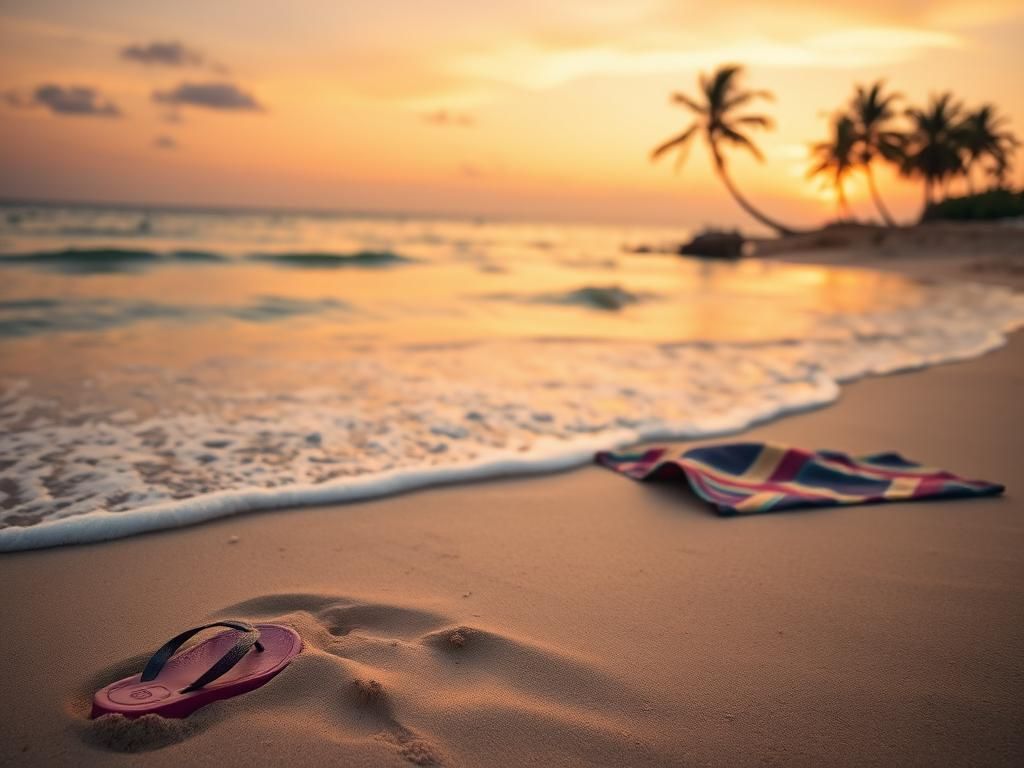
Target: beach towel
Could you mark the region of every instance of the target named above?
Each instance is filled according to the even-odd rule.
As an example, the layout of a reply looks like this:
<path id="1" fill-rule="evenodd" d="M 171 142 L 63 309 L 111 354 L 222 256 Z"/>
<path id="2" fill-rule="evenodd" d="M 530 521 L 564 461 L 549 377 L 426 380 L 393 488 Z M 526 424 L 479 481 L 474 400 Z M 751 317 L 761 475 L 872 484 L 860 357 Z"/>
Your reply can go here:
<path id="1" fill-rule="evenodd" d="M 664 446 L 634 453 L 599 452 L 595 457 L 597 463 L 637 480 L 687 481 L 692 489 L 721 515 L 747 514 L 805 507 L 834 506 L 935 498 L 948 498 L 998 495 L 1004 491 L 1004 485 L 959 477 L 947 471 L 920 465 L 892 452 L 856 457 L 830 450 L 813 451 L 765 443 L 748 442 L 691 448 L 680 453 Z"/>

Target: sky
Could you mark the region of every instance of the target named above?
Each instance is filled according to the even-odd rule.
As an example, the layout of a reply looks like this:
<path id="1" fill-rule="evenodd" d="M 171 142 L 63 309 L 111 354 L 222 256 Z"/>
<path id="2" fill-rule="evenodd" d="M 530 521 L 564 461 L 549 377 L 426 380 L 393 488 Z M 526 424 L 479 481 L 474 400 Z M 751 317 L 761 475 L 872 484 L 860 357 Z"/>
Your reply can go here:
<path id="1" fill-rule="evenodd" d="M 650 149 L 689 124 L 689 114 L 669 100 L 673 91 L 696 94 L 698 74 L 724 63 L 743 64 L 745 85 L 775 93 L 754 111 L 772 116 L 776 128 L 754 134 L 766 162 L 732 152 L 728 164 L 738 185 L 760 208 L 792 225 L 814 224 L 834 215 L 834 192 L 807 178 L 809 143 L 826 138 L 830 115 L 849 100 L 855 84 L 883 79 L 911 105 L 949 88 L 969 106 L 995 102 L 1017 135 L 1024 135 L 1024 5 L 1017 0 L 880 0 L 829 4 L 804 0 L 698 2 L 654 0 L 520 0 L 500 3 L 481 0 L 292 0 L 180 0 L 155 4 L 145 0 L 0 0 L 0 196 L 8 198 L 416 212 L 540 219 L 753 227 L 714 176 L 704 146 L 696 146 L 678 173 L 674 161 L 650 162 Z M 919 213 L 921 187 L 878 169 L 883 197 L 901 218 Z M 872 216 L 863 180 L 856 178 L 846 188 L 856 214 Z M 1024 182 L 1024 162 L 1018 162 L 1013 181 Z"/>

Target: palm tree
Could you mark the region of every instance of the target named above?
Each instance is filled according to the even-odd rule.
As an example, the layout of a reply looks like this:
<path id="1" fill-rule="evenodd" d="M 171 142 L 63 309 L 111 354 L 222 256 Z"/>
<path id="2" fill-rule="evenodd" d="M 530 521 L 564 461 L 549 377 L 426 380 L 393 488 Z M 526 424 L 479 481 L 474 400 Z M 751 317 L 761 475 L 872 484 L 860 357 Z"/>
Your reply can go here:
<path id="1" fill-rule="evenodd" d="M 783 235 L 795 234 L 794 230 L 779 223 L 760 212 L 739 192 L 728 174 L 722 151 L 725 144 L 746 148 L 759 160 L 763 162 L 763 155 L 750 138 L 743 133 L 745 127 L 771 129 L 772 121 L 766 116 L 753 114 L 737 115 L 738 110 L 757 98 L 772 99 L 772 93 L 762 90 L 743 90 L 739 83 L 742 67 L 738 65 L 725 65 L 720 67 L 709 77 L 701 73 L 699 80 L 701 95 L 697 100 L 679 92 L 672 94 L 672 101 L 685 107 L 695 114 L 696 119 L 687 129 L 655 148 L 650 155 L 653 161 L 670 150 L 679 150 L 677 170 L 685 160 L 688 146 L 695 134 L 702 133 L 712 156 L 716 173 L 739 205 L 752 217 Z"/>
<path id="2" fill-rule="evenodd" d="M 847 219 L 851 218 L 850 211 L 844 188 L 845 181 L 857 167 L 859 160 L 857 149 L 860 137 L 857 131 L 854 120 L 848 115 L 841 114 L 834 117 L 832 124 L 832 137 L 828 140 L 817 143 L 811 146 L 812 166 L 806 175 L 810 178 L 828 174 L 830 184 L 836 189 L 839 218 L 842 219 L 844 212 Z"/>
<path id="3" fill-rule="evenodd" d="M 963 153 L 963 169 L 969 193 L 975 194 L 971 172 L 977 162 L 987 156 L 993 160 L 995 168 L 1006 168 L 1009 164 L 1009 156 L 1020 143 L 1011 132 L 1003 129 L 1006 122 L 1005 116 L 998 115 L 994 106 L 990 104 L 985 104 L 967 115 L 960 124 L 959 131 Z"/>
<path id="4" fill-rule="evenodd" d="M 1010 173 L 1012 169 L 1012 156 L 1008 153 L 998 158 L 997 158 L 993 164 L 984 170 L 991 180 L 989 190 L 1008 189 L 1009 185 L 1008 181 Z"/>
<path id="5" fill-rule="evenodd" d="M 869 189 L 875 206 L 888 226 L 894 226 L 895 222 L 883 202 L 877 189 L 872 168 L 872 161 L 878 156 L 890 162 L 899 162 L 902 158 L 904 135 L 886 125 L 895 117 L 895 103 L 903 97 L 897 93 L 883 94 L 884 81 L 877 81 L 868 88 L 858 85 L 850 106 L 850 113 L 856 130 L 860 164 L 867 178 Z"/>
<path id="6" fill-rule="evenodd" d="M 947 92 L 939 95 L 933 95 L 928 106 L 924 109 L 910 108 L 905 113 L 913 126 L 907 135 L 901 171 L 904 175 L 921 177 L 924 182 L 924 199 L 926 207 L 933 202 L 935 184 L 943 184 L 962 170 L 960 118 L 963 106 L 954 101 L 951 93 Z"/>

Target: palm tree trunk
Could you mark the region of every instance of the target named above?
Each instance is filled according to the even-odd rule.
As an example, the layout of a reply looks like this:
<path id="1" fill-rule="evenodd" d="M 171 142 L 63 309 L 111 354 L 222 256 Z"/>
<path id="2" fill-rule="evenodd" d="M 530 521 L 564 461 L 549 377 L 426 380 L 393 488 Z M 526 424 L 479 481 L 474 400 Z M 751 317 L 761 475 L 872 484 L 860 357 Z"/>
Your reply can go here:
<path id="1" fill-rule="evenodd" d="M 732 196 L 744 211 L 759 222 L 772 229 L 781 235 L 794 235 L 798 232 L 770 218 L 759 211 L 742 195 L 732 182 L 726 170 L 724 161 L 716 147 L 712 144 L 712 150 L 717 174 Z"/>
<path id="2" fill-rule="evenodd" d="M 870 192 L 875 206 L 879 212 L 887 226 L 891 227 L 895 226 L 895 222 L 883 202 L 876 186 L 871 166 L 869 161 L 864 167 L 868 182 Z"/>
<path id="3" fill-rule="evenodd" d="M 967 163 L 964 170 L 968 194 L 972 196 L 976 193 L 975 192 L 972 175 L 972 169 L 976 160 L 972 157 Z"/>
<path id="4" fill-rule="evenodd" d="M 836 184 L 837 196 L 837 215 L 840 222 L 845 221 L 849 221 L 852 217 L 848 203 L 843 185 L 840 182 Z"/>

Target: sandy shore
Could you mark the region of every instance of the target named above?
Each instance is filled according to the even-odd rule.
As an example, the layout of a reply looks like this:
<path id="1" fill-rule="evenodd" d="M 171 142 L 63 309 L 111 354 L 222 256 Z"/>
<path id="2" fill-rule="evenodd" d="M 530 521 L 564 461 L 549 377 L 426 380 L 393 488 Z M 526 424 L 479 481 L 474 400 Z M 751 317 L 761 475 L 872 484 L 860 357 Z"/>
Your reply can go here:
<path id="1" fill-rule="evenodd" d="M 896 448 L 911 458 L 1009 485 L 1004 498 L 874 506 L 720 520 L 684 490 L 637 484 L 595 467 L 556 476 L 437 489 L 369 503 L 258 514 L 98 545 L 4 555 L 0 560 L 4 629 L 0 634 L 0 765 L 453 765 L 1020 765 L 1024 757 L 1024 505 L 1019 487 L 1024 469 L 1020 392 L 1024 391 L 1024 336 L 1018 334 L 1007 347 L 976 361 L 851 384 L 838 405 L 749 430 L 745 437 L 859 452 Z M 305 638 L 306 650 L 282 675 L 255 692 L 207 707 L 185 721 L 127 724 L 86 720 L 92 690 L 139 668 L 140 659 L 181 628 L 225 616 L 291 622 Z"/>
<path id="2" fill-rule="evenodd" d="M 755 251 L 760 256 L 793 262 L 818 263 L 895 271 L 919 280 L 965 280 L 1009 286 L 1024 291 L 1024 227 L 1004 223 L 975 222 L 932 222 L 926 224 L 902 228 L 839 225 L 804 235 L 787 238 L 755 241 Z"/>

